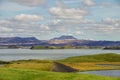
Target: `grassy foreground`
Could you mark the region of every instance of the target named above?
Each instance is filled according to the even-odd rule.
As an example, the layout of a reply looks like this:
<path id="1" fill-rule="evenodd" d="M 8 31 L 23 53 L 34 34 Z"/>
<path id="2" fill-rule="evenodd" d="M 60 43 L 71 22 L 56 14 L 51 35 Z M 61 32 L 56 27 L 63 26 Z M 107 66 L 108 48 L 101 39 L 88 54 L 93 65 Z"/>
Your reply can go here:
<path id="1" fill-rule="evenodd" d="M 70 73 L 63 73 L 49 72 L 45 71 L 33 70 L 17 69 L 5 68 L 0 68 L 0 80 L 120 80 L 120 78 L 108 77 L 99 76 L 86 74 L 82 74 Z"/>
<path id="2" fill-rule="evenodd" d="M 6 65 L 0 67 L 0 80 L 120 80 L 120 76 L 119 78 L 111 77 L 100 76 L 85 74 L 69 73 L 60 73 L 52 72 L 50 71 L 53 65 L 53 61 L 51 60 L 22 60 L 18 61 L 13 61 Z M 81 71 L 94 70 L 102 70 L 115 69 L 119 69 L 120 71 L 120 55 L 118 54 L 109 53 L 107 54 L 102 54 L 92 55 L 82 56 L 72 57 L 65 59 L 61 60 L 57 60 L 57 61 L 69 66 L 70 66 Z M 112 64 L 113 66 L 98 66 L 97 64 Z M 119 66 L 115 66 L 113 65 L 117 65 Z"/>

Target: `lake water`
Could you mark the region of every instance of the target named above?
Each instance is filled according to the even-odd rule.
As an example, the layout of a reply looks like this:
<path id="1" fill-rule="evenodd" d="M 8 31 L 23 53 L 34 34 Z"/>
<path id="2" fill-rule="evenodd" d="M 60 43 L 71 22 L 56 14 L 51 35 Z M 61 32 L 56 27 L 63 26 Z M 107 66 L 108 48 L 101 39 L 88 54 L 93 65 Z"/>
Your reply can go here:
<path id="1" fill-rule="evenodd" d="M 62 59 L 73 56 L 90 55 L 95 54 L 110 53 L 116 53 L 120 54 L 120 50 L 107 50 L 93 49 L 61 49 L 55 50 L 57 49 L 51 50 L 37 50 L 23 49 L 0 49 L 0 60 L 8 61 L 15 60 L 21 60 L 25 59 L 23 60 L 32 59 L 51 59 L 53 60 L 58 59 Z"/>
<path id="2" fill-rule="evenodd" d="M 120 70 L 102 70 L 104 71 L 100 70 L 102 71 L 92 71 L 80 72 L 78 73 L 87 74 L 93 74 L 105 76 L 111 76 L 120 77 Z"/>

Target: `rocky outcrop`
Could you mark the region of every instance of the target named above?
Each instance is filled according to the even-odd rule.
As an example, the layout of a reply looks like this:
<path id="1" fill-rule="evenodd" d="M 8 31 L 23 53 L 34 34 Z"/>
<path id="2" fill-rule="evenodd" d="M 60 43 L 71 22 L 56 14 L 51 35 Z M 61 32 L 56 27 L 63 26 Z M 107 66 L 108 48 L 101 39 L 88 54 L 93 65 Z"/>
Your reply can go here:
<path id="1" fill-rule="evenodd" d="M 74 72 L 78 71 L 78 70 L 71 67 L 58 62 L 54 62 L 53 65 L 52 69 L 51 70 L 51 71 L 56 72 Z"/>

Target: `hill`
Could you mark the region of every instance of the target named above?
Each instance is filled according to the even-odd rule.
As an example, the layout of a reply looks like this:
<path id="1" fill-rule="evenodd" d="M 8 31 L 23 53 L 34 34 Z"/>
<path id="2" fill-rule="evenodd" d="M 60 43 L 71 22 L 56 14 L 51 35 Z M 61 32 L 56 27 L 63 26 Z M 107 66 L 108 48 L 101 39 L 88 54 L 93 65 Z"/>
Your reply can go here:
<path id="1" fill-rule="evenodd" d="M 77 46 L 120 46 L 120 41 L 100 41 L 90 40 L 78 39 L 72 36 L 69 36 L 66 35 L 62 36 L 48 40 L 47 41 L 48 44 L 54 46 L 64 46 L 68 45 Z"/>
<path id="2" fill-rule="evenodd" d="M 38 45 L 45 46 L 64 46 L 68 45 L 77 46 L 120 46 L 120 41 L 100 41 L 90 40 L 78 39 L 72 36 L 69 36 L 65 35 L 63 36 L 62 36 L 50 39 L 51 40 L 40 40 L 34 37 L 25 37 L 27 38 L 19 37 L 4 37 L 6 38 L 2 37 L 0 39 L 0 46 L 6 46 L 7 44 L 7 46 L 11 45 L 15 45 L 30 46 L 34 46 Z"/>
<path id="3" fill-rule="evenodd" d="M 66 59 L 60 60 L 58 61 L 67 62 L 120 62 L 120 54 L 108 53 L 106 54 L 102 54 L 90 55 L 82 56 L 70 57 Z"/>
<path id="4" fill-rule="evenodd" d="M 26 38 L 22 37 L 1 37 L 0 40 L 0 46 L 11 45 L 17 45 L 30 46 L 42 44 L 43 44 L 45 43 L 39 40 L 34 37 L 24 37 Z"/>

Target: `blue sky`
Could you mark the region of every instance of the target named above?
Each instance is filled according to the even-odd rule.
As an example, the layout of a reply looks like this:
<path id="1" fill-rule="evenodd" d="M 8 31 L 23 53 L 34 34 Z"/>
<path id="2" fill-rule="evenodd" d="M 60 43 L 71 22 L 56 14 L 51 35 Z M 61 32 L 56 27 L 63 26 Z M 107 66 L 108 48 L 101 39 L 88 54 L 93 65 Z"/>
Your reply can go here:
<path id="1" fill-rule="evenodd" d="M 14 36 L 23 37 L 37 37 L 37 38 L 45 40 L 45 39 L 49 39 L 63 35 L 71 35 L 77 37 L 75 38 L 84 39 L 103 40 L 109 40 L 120 41 L 120 36 L 119 38 L 120 30 L 120 0 L 0 0 L 0 37 L 16 37 Z"/>

